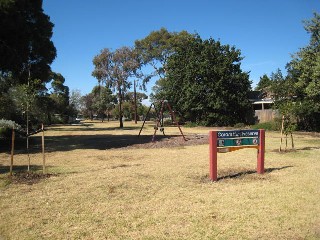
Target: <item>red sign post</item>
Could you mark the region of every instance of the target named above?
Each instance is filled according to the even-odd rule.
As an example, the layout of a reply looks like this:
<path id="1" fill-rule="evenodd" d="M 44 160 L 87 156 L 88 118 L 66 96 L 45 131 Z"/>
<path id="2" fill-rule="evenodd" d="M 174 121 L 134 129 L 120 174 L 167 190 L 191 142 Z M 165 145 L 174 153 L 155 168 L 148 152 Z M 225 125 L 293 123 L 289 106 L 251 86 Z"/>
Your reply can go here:
<path id="1" fill-rule="evenodd" d="M 222 131 L 209 131 L 209 151 L 210 159 L 209 170 L 210 174 L 209 176 L 211 181 L 217 181 L 217 158 L 218 152 L 224 153 L 239 150 L 245 148 L 254 148 L 258 150 L 257 157 L 257 174 L 264 174 L 264 166 L 265 144 L 265 132 L 264 128 L 259 130 L 244 130 Z"/>

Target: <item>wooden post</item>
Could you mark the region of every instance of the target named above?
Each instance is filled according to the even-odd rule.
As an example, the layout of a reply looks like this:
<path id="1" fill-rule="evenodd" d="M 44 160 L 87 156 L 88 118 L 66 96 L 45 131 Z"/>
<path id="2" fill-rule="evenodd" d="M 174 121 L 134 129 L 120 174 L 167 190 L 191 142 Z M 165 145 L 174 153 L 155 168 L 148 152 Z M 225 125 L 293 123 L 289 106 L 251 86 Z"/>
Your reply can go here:
<path id="1" fill-rule="evenodd" d="M 159 127 L 161 120 L 161 116 L 163 112 L 164 106 L 164 100 L 162 100 L 161 103 L 160 113 L 159 113 L 156 125 L 154 129 L 154 133 L 152 138 L 152 142 L 156 141 L 155 140 L 156 133 Z"/>
<path id="2" fill-rule="evenodd" d="M 140 137 L 140 135 L 144 126 L 150 111 L 152 108 L 153 105 L 155 109 L 155 107 L 153 103 L 152 102 L 147 112 L 142 125 L 139 132 L 138 137 Z"/>
<path id="3" fill-rule="evenodd" d="M 263 174 L 264 172 L 264 166 L 265 148 L 265 131 L 264 129 L 260 129 L 259 131 L 260 139 L 258 152 L 257 161 L 257 173 L 259 174 Z"/>
<path id="4" fill-rule="evenodd" d="M 42 123 L 42 148 L 43 162 L 43 174 L 47 173 L 46 172 L 46 168 L 45 157 L 45 152 L 44 137 L 44 126 Z"/>
<path id="5" fill-rule="evenodd" d="M 211 181 L 217 181 L 217 132 L 215 131 L 210 131 L 209 134 L 209 151 L 210 159 L 209 168 L 210 176 L 209 176 Z"/>
<path id="6" fill-rule="evenodd" d="M 179 122 L 178 122 L 174 113 L 169 103 L 170 102 L 167 102 L 167 106 L 170 112 L 172 118 L 179 130 L 184 140 L 184 141 L 188 141 L 187 140 L 184 135 L 180 127 Z"/>
<path id="7" fill-rule="evenodd" d="M 15 133 L 14 126 L 12 129 L 12 140 L 11 151 L 11 155 L 10 170 L 10 176 L 12 176 L 13 169 L 13 165 L 14 149 Z"/>

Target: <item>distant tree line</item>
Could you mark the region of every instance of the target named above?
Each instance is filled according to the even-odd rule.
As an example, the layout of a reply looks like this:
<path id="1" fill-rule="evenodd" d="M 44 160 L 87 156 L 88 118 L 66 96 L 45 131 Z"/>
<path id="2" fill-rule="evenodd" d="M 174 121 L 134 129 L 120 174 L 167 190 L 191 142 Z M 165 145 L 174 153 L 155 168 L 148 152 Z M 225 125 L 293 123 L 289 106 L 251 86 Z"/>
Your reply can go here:
<path id="1" fill-rule="evenodd" d="M 114 88 L 117 93 L 118 108 L 120 127 L 124 125 L 121 121 L 123 113 L 122 105 L 123 95 L 130 87 L 132 78 L 137 79 L 142 90 L 152 77 L 159 78 L 153 88 L 154 93 L 150 96 L 152 101 L 168 100 L 178 113 L 180 120 L 195 122 L 199 124 L 211 126 L 232 125 L 240 122 L 249 124 L 253 119 L 253 111 L 249 99 L 249 93 L 251 89 L 248 73 L 241 70 L 241 51 L 232 46 L 224 45 L 212 39 L 202 40 L 199 35 L 184 31 L 172 33 L 163 28 L 158 31 L 153 31 L 143 39 L 135 41 L 134 48 L 123 47 L 112 52 L 110 49 L 103 49 L 93 60 L 95 68 L 92 74 L 97 78 L 98 82 Z M 149 72 L 144 71 L 147 69 L 154 69 Z"/>
<path id="2" fill-rule="evenodd" d="M 191 34 L 185 31 L 171 32 L 164 28 L 152 32 L 144 38 L 135 41 L 132 46 L 124 46 L 118 49 L 103 48 L 93 59 L 94 68 L 92 74 L 97 80 L 97 84 L 90 93 L 83 96 L 78 90 L 70 91 L 62 75 L 51 70 L 50 66 L 56 56 L 56 50 L 51 40 L 53 25 L 42 9 L 42 0 L 0 0 L 0 119 L 14 120 L 22 126 L 35 125 L 41 122 L 49 124 L 56 121 L 67 122 L 69 118 L 80 114 L 91 119 L 98 117 L 102 120 L 114 118 L 119 120 L 119 126 L 123 127 L 123 119 L 137 119 L 146 113 L 147 107 L 142 105 L 142 100 L 147 98 L 144 92 L 150 79 L 157 79 L 151 95 L 151 101 L 168 100 L 173 107 L 181 121 L 190 121 L 197 124 L 211 126 L 233 125 L 237 123 L 249 124 L 253 122 L 253 109 L 249 101 L 250 86 L 249 73 L 241 70 L 242 52 L 235 47 L 210 38 L 204 40 L 197 34 Z M 287 65 L 288 75 L 284 77 L 280 71 L 261 77 L 257 89 L 264 91 L 269 88 L 273 93 L 277 108 L 285 114 L 293 116 L 299 129 L 320 130 L 320 89 L 319 76 L 320 69 L 319 40 L 320 16 L 315 13 L 313 19 L 305 22 L 305 28 L 311 36 L 310 44 L 295 54 Z"/>

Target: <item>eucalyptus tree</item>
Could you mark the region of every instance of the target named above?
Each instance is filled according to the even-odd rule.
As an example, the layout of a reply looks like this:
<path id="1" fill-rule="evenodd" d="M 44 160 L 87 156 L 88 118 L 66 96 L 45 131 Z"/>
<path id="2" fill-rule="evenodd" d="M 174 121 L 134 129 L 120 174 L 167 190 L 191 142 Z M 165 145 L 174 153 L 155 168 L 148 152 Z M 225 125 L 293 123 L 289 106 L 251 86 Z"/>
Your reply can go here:
<path id="1" fill-rule="evenodd" d="M 141 58 L 143 65 L 150 65 L 154 71 L 150 75 L 154 76 L 157 75 L 161 79 L 166 77 L 167 65 L 168 58 L 175 52 L 175 48 L 179 46 L 184 44 L 186 41 L 194 36 L 186 31 L 176 32 L 169 32 L 166 28 L 162 28 L 157 31 L 152 31 L 149 35 L 142 39 L 135 41 L 135 48 Z"/>
<path id="2" fill-rule="evenodd" d="M 140 63 L 135 51 L 131 48 L 127 47 L 122 47 L 113 51 L 107 48 L 101 50 L 100 54 L 94 57 L 93 62 L 95 68 L 92 74 L 100 82 L 105 83 L 107 87 L 111 87 L 117 93 L 119 112 L 118 116 L 119 120 L 120 128 L 123 128 L 123 117 L 122 104 L 125 92 L 131 87 L 131 83 L 129 78 L 135 76 L 137 73 L 137 71 L 140 67 Z"/>

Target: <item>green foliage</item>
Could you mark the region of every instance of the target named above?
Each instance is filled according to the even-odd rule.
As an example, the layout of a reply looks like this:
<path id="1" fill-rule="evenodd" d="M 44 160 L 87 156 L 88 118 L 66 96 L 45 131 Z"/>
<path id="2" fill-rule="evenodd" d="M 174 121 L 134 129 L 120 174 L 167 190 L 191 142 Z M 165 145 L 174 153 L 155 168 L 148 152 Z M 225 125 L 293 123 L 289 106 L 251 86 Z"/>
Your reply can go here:
<path id="1" fill-rule="evenodd" d="M 159 99 L 159 98 L 166 99 L 177 109 L 186 120 L 209 126 L 214 125 L 232 125 L 239 122 L 248 122 L 252 116 L 251 105 L 248 99 L 249 92 L 251 88 L 248 73 L 242 71 L 240 67 L 241 56 L 240 51 L 228 45 L 223 45 L 218 41 L 212 39 L 206 40 L 202 40 L 198 35 L 177 48 L 176 51 L 168 60 L 167 79 L 162 78 L 158 81 L 157 92 L 154 98 Z"/>
<path id="2" fill-rule="evenodd" d="M 258 90 L 263 91 L 269 87 L 270 87 L 271 83 L 272 83 L 269 77 L 265 74 L 261 77 L 260 78 L 260 79 L 255 89 L 256 90 Z"/>
<path id="3" fill-rule="evenodd" d="M 260 79 L 255 89 L 256 91 L 260 91 L 260 97 L 263 98 L 268 98 L 272 97 L 269 95 L 271 94 L 272 82 L 270 78 L 265 74 L 264 74 Z"/>
<path id="4" fill-rule="evenodd" d="M 175 53 L 175 49 L 179 46 L 184 45 L 189 38 L 194 36 L 185 31 L 177 32 L 169 32 L 166 28 L 162 28 L 157 31 L 152 31 L 148 36 L 143 39 L 135 41 L 135 48 L 140 57 L 141 61 L 143 65 L 151 65 L 154 72 L 146 76 L 157 76 L 161 78 L 166 78 L 167 62 L 170 56 Z"/>
<path id="5" fill-rule="evenodd" d="M 17 130 L 20 130 L 21 128 L 21 126 L 15 122 L 10 120 L 2 119 L 0 119 L 0 138 L 4 138 L 7 139 L 11 138 L 12 130 L 13 128 Z"/>
<path id="6" fill-rule="evenodd" d="M 28 77 L 30 74 L 30 79 L 41 79 L 43 82 L 47 81 L 50 73 L 50 65 L 56 56 L 56 50 L 51 40 L 53 24 L 50 21 L 49 17 L 43 13 L 42 4 L 42 0 L 36 0 L 32 1 L 26 0 L 14 0 L 10 1 L 4 1 L 0 6 L 0 27 L 1 31 L 0 36 L 0 72 L 8 73 L 12 73 L 15 81 L 19 83 L 27 83 Z"/>
<path id="7" fill-rule="evenodd" d="M 21 129 L 21 126 L 15 122 L 10 120 L 2 119 L 0 119 L 0 128 L 8 128 L 12 129 L 13 128 L 18 130 Z"/>
<path id="8" fill-rule="evenodd" d="M 247 126 L 243 123 L 236 123 L 233 127 L 238 129 L 242 129 L 246 127 Z"/>
<path id="9" fill-rule="evenodd" d="M 264 129 L 270 131 L 280 131 L 281 127 L 281 123 L 280 121 L 282 120 L 275 120 L 273 121 L 267 122 L 255 124 L 256 125 L 251 126 L 252 129 Z"/>
<path id="10" fill-rule="evenodd" d="M 92 91 L 91 93 L 93 97 L 92 100 L 92 110 L 95 111 L 98 116 L 102 118 L 102 122 L 103 121 L 106 114 L 106 111 L 109 111 L 114 108 L 114 104 L 116 103 L 116 98 L 112 93 L 112 91 L 108 88 L 101 86 L 95 86 Z"/>
<path id="11" fill-rule="evenodd" d="M 0 27 L 1 29 L 0 38 L 0 116 L 8 119 L 12 119 L 26 127 L 27 114 L 29 119 L 29 125 L 37 129 L 39 122 L 51 124 L 51 115 L 55 113 L 66 115 L 72 114 L 69 104 L 69 88 L 63 84 L 65 80 L 62 75 L 51 71 L 50 65 L 56 57 L 56 50 L 51 40 L 53 25 L 50 21 L 49 17 L 43 12 L 42 5 L 42 0 L 36 0 L 32 1 L 24 0 L 2 0 L 0 3 Z M 52 93 L 48 92 L 45 85 L 52 80 Z"/>
<path id="12" fill-rule="evenodd" d="M 293 55 L 292 61 L 288 64 L 288 71 L 287 88 L 293 92 L 295 105 L 294 110 L 297 121 L 298 128 L 306 130 L 320 131 L 320 54 L 320 40 L 319 36 L 320 28 L 320 14 L 315 13 L 313 18 L 311 20 L 305 21 L 305 29 L 311 36 L 309 45 L 300 49 L 300 51 Z"/>
<path id="13" fill-rule="evenodd" d="M 136 51 L 134 49 L 127 47 L 124 47 L 117 49 L 113 52 L 107 48 L 101 50 L 100 54 L 94 57 L 93 62 L 95 68 L 92 74 L 98 81 L 106 84 L 106 86 L 111 87 L 117 92 L 119 106 L 118 117 L 121 129 L 123 126 L 122 118 L 123 116 L 123 110 L 122 108 L 123 96 L 130 87 L 129 77 L 139 75 L 137 72 L 141 65 Z"/>
<path id="14" fill-rule="evenodd" d="M 197 123 L 188 121 L 189 122 L 187 122 L 182 126 L 189 128 L 197 127 L 199 125 Z"/>

